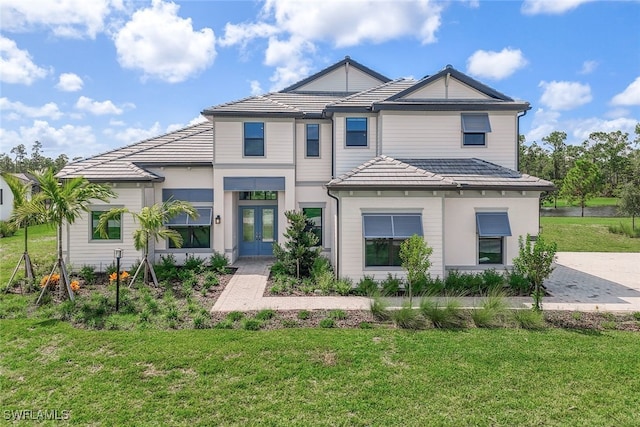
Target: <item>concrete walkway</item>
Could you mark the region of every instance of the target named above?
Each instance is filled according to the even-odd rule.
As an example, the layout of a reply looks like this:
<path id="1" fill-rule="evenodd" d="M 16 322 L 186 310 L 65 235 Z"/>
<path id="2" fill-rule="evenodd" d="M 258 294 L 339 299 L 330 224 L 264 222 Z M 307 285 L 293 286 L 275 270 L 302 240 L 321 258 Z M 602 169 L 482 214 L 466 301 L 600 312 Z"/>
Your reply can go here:
<path id="1" fill-rule="evenodd" d="M 547 289 L 552 295 L 543 299 L 543 308 L 549 310 L 592 311 L 631 312 L 640 311 L 640 253 L 575 253 L 563 252 L 558 254 L 556 268 L 552 275 L 545 283 Z M 276 297 L 264 296 L 270 267 L 272 260 L 256 259 L 241 259 L 234 264 L 238 269 L 212 308 L 212 312 L 253 311 L 270 308 L 277 310 L 314 310 L 319 309 L 370 310 L 370 299 L 363 297 Z M 514 297 L 507 299 L 507 304 L 514 308 L 531 308 L 531 297 Z M 483 298 L 459 298 L 464 307 L 471 308 L 480 305 Z M 403 301 L 401 298 L 389 298 L 390 307 L 401 306 Z M 416 298 L 414 304 L 420 299 Z"/>

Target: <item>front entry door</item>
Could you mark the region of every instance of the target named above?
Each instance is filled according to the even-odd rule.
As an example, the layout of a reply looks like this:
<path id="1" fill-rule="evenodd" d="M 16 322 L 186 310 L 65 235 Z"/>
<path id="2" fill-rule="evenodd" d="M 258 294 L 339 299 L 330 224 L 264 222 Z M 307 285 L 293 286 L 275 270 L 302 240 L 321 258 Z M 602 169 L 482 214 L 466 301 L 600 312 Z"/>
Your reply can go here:
<path id="1" fill-rule="evenodd" d="M 239 238 L 240 242 L 239 247 L 239 252 L 240 256 L 269 256 L 273 255 L 273 244 L 276 240 L 277 232 L 277 223 L 276 218 L 277 206 L 239 206 Z"/>

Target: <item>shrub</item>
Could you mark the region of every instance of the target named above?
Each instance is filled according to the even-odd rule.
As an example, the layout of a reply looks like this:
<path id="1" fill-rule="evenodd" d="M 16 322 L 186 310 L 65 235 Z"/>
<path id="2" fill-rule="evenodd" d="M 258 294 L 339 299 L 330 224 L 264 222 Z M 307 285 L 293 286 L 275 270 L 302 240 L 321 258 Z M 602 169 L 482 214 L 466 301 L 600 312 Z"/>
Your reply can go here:
<path id="1" fill-rule="evenodd" d="M 227 274 L 228 270 L 229 261 L 225 255 L 218 252 L 214 252 L 214 254 L 210 258 L 209 263 L 211 268 L 216 272 L 220 274 Z"/>
<path id="2" fill-rule="evenodd" d="M 373 316 L 376 320 L 382 321 L 386 321 L 390 319 L 390 313 L 388 309 L 387 304 L 379 297 L 374 297 L 370 304 L 370 309 Z"/>
<path id="3" fill-rule="evenodd" d="M 360 322 L 359 324 L 359 328 L 362 329 L 372 329 L 373 327 L 370 323 L 366 322 Z"/>
<path id="4" fill-rule="evenodd" d="M 503 286 L 505 282 L 505 277 L 500 273 L 499 273 L 494 269 L 484 270 L 481 274 L 483 285 L 484 290 L 489 290 L 494 288 L 498 288 Z"/>
<path id="5" fill-rule="evenodd" d="M 435 328 L 459 328 L 463 326 L 462 321 L 463 319 L 461 311 L 461 306 L 459 300 L 448 298 L 443 304 L 440 302 L 431 298 L 426 297 L 421 300 L 420 309 L 424 317 L 431 321 Z"/>
<path id="6" fill-rule="evenodd" d="M 259 320 L 264 321 L 271 319 L 275 316 L 276 312 L 272 309 L 263 309 L 256 314 L 255 318 Z"/>
<path id="7" fill-rule="evenodd" d="M 154 269 L 156 276 L 159 281 L 167 281 L 174 280 L 178 278 L 178 270 L 176 266 L 176 261 L 175 256 L 170 254 L 166 255 L 161 255 L 160 258 L 161 260 L 159 264 L 154 265 Z"/>
<path id="8" fill-rule="evenodd" d="M 0 221 L 0 238 L 13 236 L 16 233 L 17 229 L 15 223 L 8 221 Z"/>
<path id="9" fill-rule="evenodd" d="M 407 329 L 416 330 L 424 328 L 424 320 L 419 316 L 419 312 L 407 304 L 398 310 L 391 311 L 391 319 L 396 326 L 403 329 Z"/>
<path id="10" fill-rule="evenodd" d="M 96 278 L 95 269 L 95 267 L 90 265 L 83 265 L 83 266 L 80 270 L 78 275 L 84 280 L 87 285 L 90 285 L 94 283 Z"/>
<path id="11" fill-rule="evenodd" d="M 338 294 L 344 296 L 348 295 L 351 291 L 353 287 L 353 284 L 350 278 L 341 278 L 335 282 L 335 289 Z"/>
<path id="12" fill-rule="evenodd" d="M 364 296 L 374 296 L 379 294 L 378 284 L 375 279 L 371 276 L 365 275 L 358 283 L 355 289 L 356 294 Z"/>
<path id="13" fill-rule="evenodd" d="M 241 320 L 243 317 L 244 319 L 244 314 L 242 312 L 238 311 L 232 311 L 227 314 L 226 319 L 231 320 L 229 321 L 235 322 Z"/>
<path id="14" fill-rule="evenodd" d="M 344 320 L 348 318 L 346 311 L 339 309 L 335 309 L 337 310 L 331 310 L 328 315 L 330 319 L 331 318 L 335 320 Z"/>
<path id="15" fill-rule="evenodd" d="M 297 315 L 298 319 L 303 320 L 309 319 L 311 315 L 311 313 L 307 310 L 300 310 Z"/>
<path id="16" fill-rule="evenodd" d="M 302 211 L 286 211 L 285 215 L 289 224 L 284 234 L 285 242 L 281 246 L 277 241 L 273 245 L 273 252 L 276 259 L 283 264 L 288 274 L 297 278 L 308 277 L 316 260 L 320 255 L 321 248 L 317 246 L 319 240 L 312 230 L 313 225 L 306 217 Z"/>
<path id="17" fill-rule="evenodd" d="M 531 310 L 525 310 L 513 310 L 513 317 L 516 322 L 518 326 L 524 329 L 536 330 L 543 329 L 545 325 L 544 317 L 541 311 Z"/>
<path id="18" fill-rule="evenodd" d="M 316 279 L 317 288 L 322 291 L 323 294 L 327 295 L 334 291 L 336 282 L 332 272 L 326 271 L 318 277 Z"/>
<path id="19" fill-rule="evenodd" d="M 574 311 L 573 313 L 572 311 L 572 318 L 577 321 L 581 320 L 583 316 L 583 313 L 578 311 Z"/>
<path id="20" fill-rule="evenodd" d="M 409 305 L 412 305 L 413 295 L 413 287 L 416 282 L 421 280 L 422 277 L 426 276 L 428 270 L 431 265 L 430 257 L 434 249 L 426 244 L 426 240 L 421 236 L 415 234 L 410 237 L 401 243 L 399 256 L 402 261 L 402 266 L 407 272 L 407 283 L 409 298 Z"/>
<path id="21" fill-rule="evenodd" d="M 543 281 L 552 274 L 553 269 L 552 264 L 555 259 L 557 248 L 556 243 L 547 244 L 541 235 L 534 242 L 529 234 L 525 238 L 519 237 L 519 256 L 513 259 L 514 270 L 527 278 L 533 287 L 534 310 L 542 310 L 541 304 L 544 293 L 543 286 Z"/>
<path id="22" fill-rule="evenodd" d="M 299 326 L 299 324 L 296 320 L 290 319 L 283 319 L 282 322 L 282 326 L 285 328 L 294 328 Z"/>
<path id="23" fill-rule="evenodd" d="M 199 313 L 194 316 L 193 320 L 193 324 L 195 329 L 205 329 L 207 326 L 207 317 L 204 313 Z"/>
<path id="24" fill-rule="evenodd" d="M 165 314 L 165 318 L 169 321 L 177 321 L 179 316 L 178 310 L 176 306 L 174 305 L 169 305 L 166 310 Z"/>
<path id="25" fill-rule="evenodd" d="M 214 327 L 216 329 L 233 329 L 234 323 L 233 321 L 227 318 L 227 319 L 222 320 L 215 324 Z"/>
<path id="26" fill-rule="evenodd" d="M 326 272 L 334 272 L 329 259 L 323 256 L 318 256 L 314 261 L 310 271 L 310 276 L 315 279 Z"/>
<path id="27" fill-rule="evenodd" d="M 204 269 L 204 260 L 191 254 L 187 254 L 184 264 L 183 268 L 187 270 L 191 271 L 197 274 L 201 273 Z"/>
<path id="28" fill-rule="evenodd" d="M 429 276 L 425 276 L 425 284 L 423 289 L 417 286 L 415 287 L 415 291 L 416 295 L 429 295 L 440 294 L 444 293 L 445 287 L 445 283 L 439 276 L 434 279 Z M 418 281 L 417 284 L 421 284 Z"/>
<path id="29" fill-rule="evenodd" d="M 633 312 L 632 317 L 633 315 L 634 319 L 640 321 L 640 311 L 635 311 L 637 312 Z"/>
<path id="30" fill-rule="evenodd" d="M 248 318 L 244 318 L 241 323 L 242 329 L 247 330 L 254 331 L 258 330 L 262 327 L 262 323 L 260 320 L 253 318 L 254 319 Z"/>
<path id="31" fill-rule="evenodd" d="M 219 284 L 219 279 L 216 273 L 212 271 L 207 271 L 204 275 L 203 284 L 203 288 L 208 290 L 209 289 L 214 286 L 218 286 Z"/>
<path id="32" fill-rule="evenodd" d="M 303 279 L 302 283 L 299 287 L 299 290 L 305 294 L 309 294 L 313 293 L 316 287 L 315 288 L 315 283 L 313 279 L 311 278 L 307 278 Z"/>
<path id="33" fill-rule="evenodd" d="M 512 291 L 518 295 L 530 295 L 532 290 L 531 288 L 531 284 L 527 278 L 521 274 L 515 271 L 507 272 L 507 283 L 509 287 Z"/>
<path id="34" fill-rule="evenodd" d="M 278 261 L 277 261 L 271 266 L 270 270 L 271 276 L 275 277 L 278 276 L 285 276 L 288 274 L 285 266 L 282 262 Z"/>
<path id="35" fill-rule="evenodd" d="M 622 222 L 618 225 L 612 225 L 608 226 L 608 232 L 615 234 L 625 235 L 631 238 L 636 238 L 640 237 L 640 229 L 633 229 L 632 226 Z"/>
<path id="36" fill-rule="evenodd" d="M 319 326 L 322 328 L 332 328 L 335 326 L 335 322 L 333 319 L 329 318 L 324 318 L 319 322 Z"/>
<path id="37" fill-rule="evenodd" d="M 503 314 L 506 308 L 506 304 L 504 300 L 505 294 L 497 288 L 493 288 L 483 300 L 481 308 L 472 311 L 471 316 L 474 323 L 477 327 L 483 328 L 496 326 L 497 321 L 499 316 Z"/>
<path id="38" fill-rule="evenodd" d="M 391 296 L 395 295 L 399 293 L 400 286 L 403 281 L 396 276 L 392 276 L 391 273 L 388 273 L 386 279 L 382 281 L 381 285 L 382 289 L 382 295 L 387 296 Z M 415 283 L 414 285 L 414 293 L 415 291 Z"/>
<path id="39" fill-rule="evenodd" d="M 477 294 L 481 294 L 483 290 L 483 279 L 481 275 L 472 273 L 462 273 L 456 270 L 452 270 L 447 275 L 445 282 L 445 289 L 448 293 L 463 294 L 470 293 Z"/>

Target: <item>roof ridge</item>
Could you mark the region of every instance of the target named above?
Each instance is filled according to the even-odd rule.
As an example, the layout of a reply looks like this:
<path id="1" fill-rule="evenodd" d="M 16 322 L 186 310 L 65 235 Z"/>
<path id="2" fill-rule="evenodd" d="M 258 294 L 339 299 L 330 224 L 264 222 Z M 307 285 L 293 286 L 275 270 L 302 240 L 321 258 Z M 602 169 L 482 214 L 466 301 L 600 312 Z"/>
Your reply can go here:
<path id="1" fill-rule="evenodd" d="M 206 121 L 182 128 L 172 132 L 168 132 L 164 134 L 136 142 L 120 148 L 104 152 L 69 164 L 68 166 L 85 162 L 98 157 L 124 150 L 128 148 L 154 140 L 162 138 L 172 134 L 180 132 L 207 124 L 211 126 L 200 131 L 186 135 L 178 136 L 167 141 L 161 142 L 150 147 L 146 147 L 130 153 L 122 154 L 113 158 L 109 158 L 97 161 L 97 163 L 93 163 L 82 166 L 75 170 L 74 173 L 93 167 L 122 159 L 126 157 L 168 144 L 188 137 L 206 132 L 213 128 L 213 123 Z M 130 161 L 128 164 L 135 163 Z"/>

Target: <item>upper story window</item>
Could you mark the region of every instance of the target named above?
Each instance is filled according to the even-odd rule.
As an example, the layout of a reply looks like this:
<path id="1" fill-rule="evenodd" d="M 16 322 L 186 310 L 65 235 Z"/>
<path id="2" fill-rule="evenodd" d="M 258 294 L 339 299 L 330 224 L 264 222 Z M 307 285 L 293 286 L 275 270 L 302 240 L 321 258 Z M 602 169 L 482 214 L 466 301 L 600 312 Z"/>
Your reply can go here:
<path id="1" fill-rule="evenodd" d="M 264 122 L 244 122 L 244 156 L 251 157 L 263 157 L 265 152 L 264 145 Z"/>
<path id="2" fill-rule="evenodd" d="M 486 146 L 486 134 L 491 132 L 489 118 L 487 113 L 476 113 L 472 114 L 461 114 L 462 122 L 463 142 L 463 146 Z"/>
<path id="3" fill-rule="evenodd" d="M 306 124 L 306 157 L 320 157 L 320 151 L 319 128 L 319 124 Z"/>
<path id="4" fill-rule="evenodd" d="M 365 147 L 368 145 L 367 124 L 367 117 L 346 117 L 346 132 L 345 145 L 348 147 Z"/>

